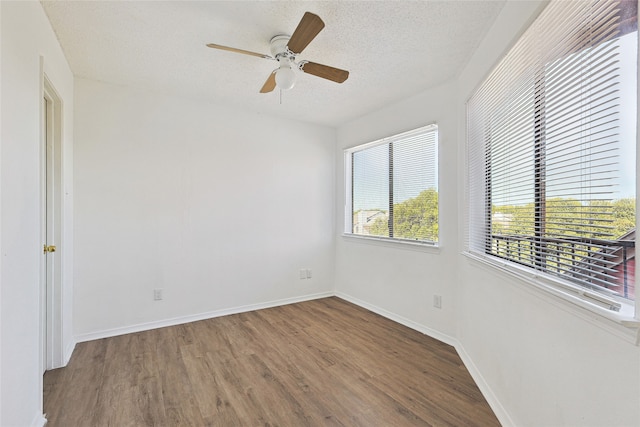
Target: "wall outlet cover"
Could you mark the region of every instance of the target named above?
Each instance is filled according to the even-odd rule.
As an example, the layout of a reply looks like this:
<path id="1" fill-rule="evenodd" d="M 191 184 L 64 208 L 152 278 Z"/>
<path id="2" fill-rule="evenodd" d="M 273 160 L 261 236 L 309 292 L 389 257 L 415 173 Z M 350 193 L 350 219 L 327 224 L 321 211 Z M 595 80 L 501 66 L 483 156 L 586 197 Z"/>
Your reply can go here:
<path id="1" fill-rule="evenodd" d="M 440 295 L 434 295 L 433 300 L 433 306 L 440 309 L 442 306 L 442 299 Z"/>

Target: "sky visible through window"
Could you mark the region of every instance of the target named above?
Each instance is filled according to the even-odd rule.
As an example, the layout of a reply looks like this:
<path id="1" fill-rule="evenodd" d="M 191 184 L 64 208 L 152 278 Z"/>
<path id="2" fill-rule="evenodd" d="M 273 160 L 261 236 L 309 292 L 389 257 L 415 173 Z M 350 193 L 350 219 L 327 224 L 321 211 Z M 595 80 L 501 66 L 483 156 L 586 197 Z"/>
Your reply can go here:
<path id="1" fill-rule="evenodd" d="M 619 198 L 636 198 L 636 133 L 637 109 L 637 43 L 638 31 L 627 34 L 620 38 L 620 74 L 621 78 L 620 105 L 621 116 L 620 121 L 620 138 L 622 142 L 620 152 L 620 179 Z"/>
<path id="2" fill-rule="evenodd" d="M 565 116 L 564 86 L 557 86 L 545 94 L 545 112 L 547 123 L 553 123 L 553 136 L 548 136 L 546 156 L 547 174 L 554 179 L 546 188 L 546 198 L 571 197 L 584 202 L 596 199 L 619 199 L 636 197 L 636 131 L 637 109 L 636 97 L 637 91 L 637 30 L 609 42 L 616 45 L 617 68 L 615 81 L 618 89 L 603 99 L 598 91 L 603 88 L 602 82 L 592 97 L 589 87 L 585 85 L 582 104 L 584 117 L 588 120 L 593 112 L 605 104 L 620 104 L 616 108 L 617 130 L 604 133 L 617 133 L 614 152 L 598 152 L 599 132 L 611 126 L 607 120 L 601 119 L 602 125 L 587 124 L 590 134 L 586 134 L 584 147 L 590 146 L 588 138 L 593 137 L 593 150 L 578 154 L 563 148 L 564 144 L 575 145 L 575 141 L 558 136 L 558 129 L 563 129 L 566 124 L 557 120 Z M 524 147 L 521 142 L 514 142 L 518 150 L 506 149 L 499 154 L 500 158 L 492 170 L 492 203 L 496 206 L 519 205 L 523 206 L 532 203 L 535 198 L 535 133 L 533 124 L 525 139 L 532 144 Z M 548 65 L 549 69 L 559 69 L 563 63 L 574 67 L 582 61 L 581 57 L 588 57 L 591 51 L 587 49 L 558 60 Z M 566 165 L 577 162 L 583 162 L 582 190 L 576 186 L 576 177 Z M 528 94 L 531 107 L 522 111 L 532 125 L 535 121 L 534 99 L 537 93 L 532 89 Z M 496 137 L 501 131 L 506 142 L 511 130 L 507 127 L 493 131 Z M 614 190 L 598 191 L 597 185 L 612 186 Z"/>
<path id="3" fill-rule="evenodd" d="M 416 146 L 415 139 L 424 137 L 418 136 L 394 142 L 393 160 L 394 180 L 394 203 L 401 203 L 420 194 L 424 189 L 437 188 L 438 181 L 437 156 L 437 138 L 428 141 L 428 150 L 433 156 L 416 155 L 415 150 Z M 387 211 L 389 207 L 389 147 L 387 143 L 353 153 L 353 211 L 366 210 L 378 210 Z"/>

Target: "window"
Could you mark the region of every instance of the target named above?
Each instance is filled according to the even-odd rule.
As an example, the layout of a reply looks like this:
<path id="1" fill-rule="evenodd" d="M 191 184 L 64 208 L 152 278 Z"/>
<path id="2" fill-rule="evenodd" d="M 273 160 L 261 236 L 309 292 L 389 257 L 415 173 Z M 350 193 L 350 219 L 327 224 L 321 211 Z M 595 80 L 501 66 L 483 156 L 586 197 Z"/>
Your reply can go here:
<path id="1" fill-rule="evenodd" d="M 346 233 L 355 235 L 424 243 L 435 245 L 438 241 L 438 125 L 430 125 L 418 129 L 346 150 L 345 154 L 347 174 L 347 212 L 351 213 L 346 219 Z"/>
<path id="2" fill-rule="evenodd" d="M 467 102 L 468 171 L 467 200 L 468 227 L 466 241 L 468 252 L 484 257 L 487 261 L 521 272 L 529 270 L 534 275 L 565 290 L 571 290 L 591 303 L 615 311 L 635 298 L 635 232 L 636 182 L 635 159 L 637 107 L 637 1 L 592 0 L 576 2 L 552 1 Z"/>

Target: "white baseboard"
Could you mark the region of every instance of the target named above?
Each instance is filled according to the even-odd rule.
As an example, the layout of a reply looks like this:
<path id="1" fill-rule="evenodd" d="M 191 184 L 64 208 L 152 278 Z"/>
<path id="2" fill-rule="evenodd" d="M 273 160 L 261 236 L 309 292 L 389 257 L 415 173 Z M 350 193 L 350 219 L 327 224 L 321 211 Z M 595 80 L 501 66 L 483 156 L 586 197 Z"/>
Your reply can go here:
<path id="1" fill-rule="evenodd" d="M 77 343 L 144 331 L 165 327 L 178 325 L 203 320 L 234 314 L 269 308 L 333 296 L 335 295 L 333 291 L 319 293 L 261 303 L 246 305 L 233 308 L 224 309 L 167 319 L 151 322 L 147 322 L 129 326 L 81 334 L 74 337 Z"/>
<path id="2" fill-rule="evenodd" d="M 68 344 L 65 350 L 63 355 L 64 359 L 63 362 L 63 366 L 67 366 L 75 349 L 76 344 L 76 340 L 72 339 Z"/>
<path id="3" fill-rule="evenodd" d="M 37 414 L 31 424 L 32 427 L 44 427 L 47 422 L 47 420 L 43 414 Z"/>
<path id="4" fill-rule="evenodd" d="M 491 408 L 503 427 L 515 426 L 515 424 L 506 410 L 502 405 L 478 369 L 469 355 L 465 350 L 461 343 L 457 340 L 456 350 L 470 374 Z"/>
<path id="5" fill-rule="evenodd" d="M 344 293 L 338 291 L 334 293 L 336 296 L 375 313 L 422 333 L 440 341 L 455 347 L 457 342 L 455 338 L 428 327 L 381 308 Z"/>
<path id="6" fill-rule="evenodd" d="M 336 296 L 368 310 L 415 330 L 454 347 L 487 402 L 502 425 L 506 427 L 515 425 L 508 413 L 497 398 L 488 384 L 458 339 L 445 334 L 391 312 L 338 291 L 335 292 Z"/>

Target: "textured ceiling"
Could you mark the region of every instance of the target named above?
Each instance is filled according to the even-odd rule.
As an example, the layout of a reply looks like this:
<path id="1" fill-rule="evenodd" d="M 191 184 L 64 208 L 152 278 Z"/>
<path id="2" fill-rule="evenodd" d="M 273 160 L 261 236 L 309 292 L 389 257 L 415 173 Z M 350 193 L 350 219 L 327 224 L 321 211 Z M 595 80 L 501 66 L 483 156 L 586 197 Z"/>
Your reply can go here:
<path id="1" fill-rule="evenodd" d="M 439 84 L 457 75 L 504 5 L 504 1 L 170 1 L 44 1 L 43 5 L 75 75 L 80 77 L 178 95 L 208 99 L 215 103 L 324 125 L 335 126 Z M 306 74 L 299 75 L 296 86 L 289 91 L 260 94 L 259 90 L 276 65 L 274 61 L 207 48 L 209 42 L 269 54 L 269 41 L 275 34 L 292 33 L 305 11 L 311 11 L 322 18 L 326 26 L 298 58 L 349 70 L 349 79 L 341 85 Z"/>

